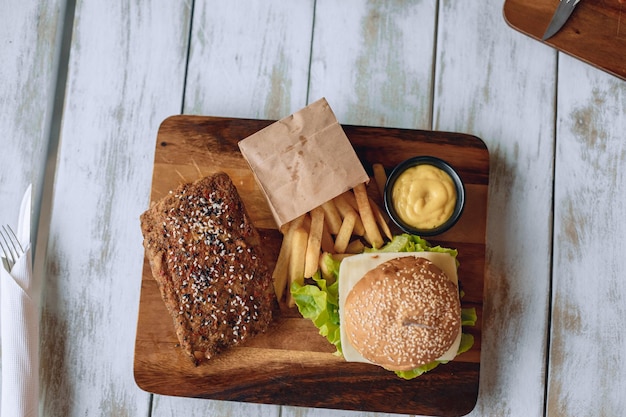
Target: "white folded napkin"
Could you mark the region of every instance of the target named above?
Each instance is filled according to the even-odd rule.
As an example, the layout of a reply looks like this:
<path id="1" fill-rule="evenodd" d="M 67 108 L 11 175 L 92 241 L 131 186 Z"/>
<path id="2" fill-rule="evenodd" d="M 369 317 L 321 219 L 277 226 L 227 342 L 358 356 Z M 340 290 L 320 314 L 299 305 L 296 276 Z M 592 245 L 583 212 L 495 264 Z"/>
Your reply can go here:
<path id="1" fill-rule="evenodd" d="M 32 261 L 30 235 L 31 207 L 31 186 L 29 186 L 22 200 L 16 234 L 26 253 L 18 259 L 11 271 L 7 271 L 3 264 L 0 268 L 0 303 L 1 349 L 2 363 L 0 417 L 38 416 L 39 384 L 39 297 L 34 293 L 35 289 L 32 273 Z"/>

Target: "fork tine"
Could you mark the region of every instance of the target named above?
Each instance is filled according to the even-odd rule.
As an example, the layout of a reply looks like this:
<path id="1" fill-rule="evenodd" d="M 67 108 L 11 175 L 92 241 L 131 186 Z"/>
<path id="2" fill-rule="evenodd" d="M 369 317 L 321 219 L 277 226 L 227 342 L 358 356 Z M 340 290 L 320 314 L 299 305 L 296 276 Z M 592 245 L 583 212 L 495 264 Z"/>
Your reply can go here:
<path id="1" fill-rule="evenodd" d="M 5 227 L 8 228 L 9 232 L 9 236 L 14 249 L 18 255 L 18 256 L 24 253 L 24 250 L 15 233 L 9 225 Z"/>
<path id="2" fill-rule="evenodd" d="M 10 248 L 7 238 L 3 232 L 4 231 L 0 230 L 0 237 L 1 235 L 3 242 L 4 240 L 4 244 L 3 245 L 1 240 L 0 242 L 0 246 L 4 254 L 4 258 L 6 259 L 9 264 L 9 267 L 13 267 L 12 266 L 15 262 L 16 261 Z M 4 225 L 2 229 L 5 229 Z"/>
<path id="3" fill-rule="evenodd" d="M 16 263 L 18 258 L 24 253 L 24 251 L 17 237 L 10 226 L 2 226 L 3 231 L 0 231 L 4 245 L 0 244 L 4 253 L 5 257 L 9 263 L 11 267 Z"/>

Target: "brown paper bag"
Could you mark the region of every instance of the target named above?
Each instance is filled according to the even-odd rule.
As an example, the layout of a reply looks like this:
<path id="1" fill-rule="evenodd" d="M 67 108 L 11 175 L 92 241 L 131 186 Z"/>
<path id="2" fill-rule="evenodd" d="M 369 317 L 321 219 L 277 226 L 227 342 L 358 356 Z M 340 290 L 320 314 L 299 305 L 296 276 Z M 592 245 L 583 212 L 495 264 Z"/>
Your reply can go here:
<path id="1" fill-rule="evenodd" d="M 369 178 L 348 139 L 326 100 L 322 98 L 299 111 L 274 123 L 239 142 L 239 148 L 250 166 L 262 191 L 265 194 L 279 229 L 286 223 L 359 184 L 368 181 Z"/>

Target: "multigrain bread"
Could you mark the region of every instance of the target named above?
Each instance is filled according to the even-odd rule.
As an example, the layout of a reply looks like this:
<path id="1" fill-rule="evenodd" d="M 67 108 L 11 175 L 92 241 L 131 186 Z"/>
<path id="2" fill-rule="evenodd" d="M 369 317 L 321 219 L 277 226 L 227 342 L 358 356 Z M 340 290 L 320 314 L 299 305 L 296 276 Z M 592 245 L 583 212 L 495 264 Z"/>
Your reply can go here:
<path id="1" fill-rule="evenodd" d="M 389 370 L 398 371 L 411 370 L 435 360 L 448 350 L 458 335 L 461 324 L 460 301 L 457 286 L 450 281 L 444 272 L 432 262 L 422 257 L 407 256 L 386 261 L 368 272 L 352 289 L 348 294 L 344 305 L 344 317 L 342 322 L 350 342 L 364 358 Z"/>
<path id="2" fill-rule="evenodd" d="M 218 173 L 178 187 L 140 216 L 146 255 L 166 306 L 173 320 L 177 336 L 183 351 L 194 360 L 200 357 L 210 358 L 217 353 L 240 343 L 254 335 L 266 330 L 271 320 L 275 298 L 271 275 L 260 254 L 258 233 L 251 222 L 235 186 L 226 173 Z"/>

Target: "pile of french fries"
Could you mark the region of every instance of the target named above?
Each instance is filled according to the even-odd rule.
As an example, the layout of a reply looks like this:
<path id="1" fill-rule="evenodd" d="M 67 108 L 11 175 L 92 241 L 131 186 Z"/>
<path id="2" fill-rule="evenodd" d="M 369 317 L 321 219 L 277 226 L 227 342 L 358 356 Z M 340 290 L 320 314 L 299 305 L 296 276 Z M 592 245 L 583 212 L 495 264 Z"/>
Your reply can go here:
<path id="1" fill-rule="evenodd" d="M 312 277 L 320 267 L 320 260 L 325 252 L 331 254 L 338 259 L 354 254 L 362 253 L 366 245 L 376 248 L 380 247 L 392 237 L 388 224 L 388 219 L 376 202 L 368 194 L 366 183 L 362 183 L 283 226 L 282 230 L 283 240 L 273 274 L 274 287 L 278 299 L 282 300 L 284 295 L 288 306 L 293 307 L 295 304 L 289 289 L 293 282 L 304 283 L 304 279 Z M 379 196 L 382 196 L 385 178 L 382 167 L 375 163 L 374 168 L 375 176 L 370 186 L 374 183 Z"/>

